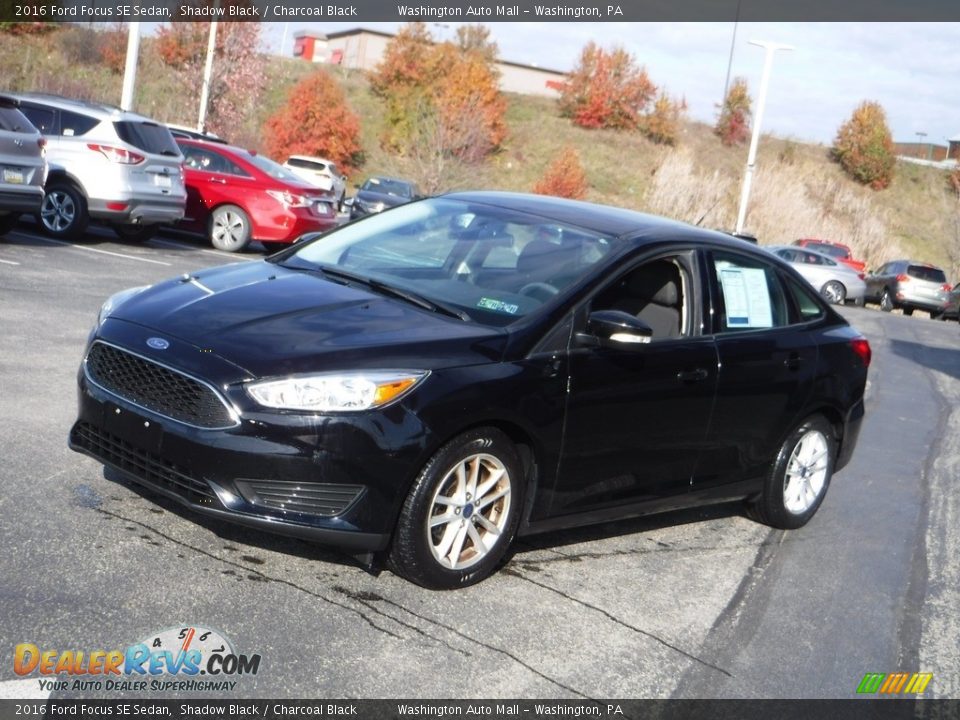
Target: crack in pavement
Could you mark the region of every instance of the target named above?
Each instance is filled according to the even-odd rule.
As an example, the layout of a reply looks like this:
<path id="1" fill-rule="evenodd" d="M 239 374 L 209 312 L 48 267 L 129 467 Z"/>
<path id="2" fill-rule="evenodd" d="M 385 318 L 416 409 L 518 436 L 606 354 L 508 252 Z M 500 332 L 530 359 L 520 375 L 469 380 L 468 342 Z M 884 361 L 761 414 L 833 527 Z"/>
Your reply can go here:
<path id="1" fill-rule="evenodd" d="M 734 677 L 730 672 L 680 648 L 652 633 L 625 622 L 608 611 L 584 600 L 577 598 L 563 591 L 528 577 L 510 568 L 504 568 L 501 572 L 518 578 L 554 593 L 567 600 L 592 610 L 601 614 L 614 623 L 646 637 L 682 655 L 695 662 L 719 672 L 729 677 Z"/>

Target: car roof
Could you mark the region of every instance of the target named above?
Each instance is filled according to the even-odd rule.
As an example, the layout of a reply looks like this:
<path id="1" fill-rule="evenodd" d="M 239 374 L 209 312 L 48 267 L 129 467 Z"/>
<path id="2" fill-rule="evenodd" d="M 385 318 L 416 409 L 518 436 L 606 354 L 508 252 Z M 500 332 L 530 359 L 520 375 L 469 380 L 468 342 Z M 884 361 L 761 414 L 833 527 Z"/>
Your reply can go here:
<path id="1" fill-rule="evenodd" d="M 174 135 L 174 138 L 177 144 L 201 149 L 206 148 L 222 151 L 230 151 L 239 154 L 243 157 L 255 153 L 243 147 L 232 145 L 223 141 L 218 141 L 194 138 L 188 138 Z"/>
<path id="2" fill-rule="evenodd" d="M 758 250 L 755 244 L 720 231 L 697 227 L 681 222 L 632 210 L 550 196 L 518 193 L 477 191 L 449 193 L 441 197 L 486 204 L 533 215 L 540 215 L 547 219 L 608 235 L 635 239 L 658 240 L 705 240 L 734 249 Z"/>
<path id="3" fill-rule="evenodd" d="M 331 164 L 335 164 L 334 162 L 328 159 L 314 156 L 298 155 L 289 155 L 287 159 L 296 159 L 303 160 L 320 163 Z"/>
<path id="4" fill-rule="evenodd" d="M 81 100 L 50 93 L 29 92 L 7 93 L 20 101 L 33 101 L 55 107 L 59 109 L 71 111 L 80 111 L 98 116 L 102 120 L 106 119 L 121 120 L 139 120 L 163 124 L 151 118 L 105 103 Z"/>

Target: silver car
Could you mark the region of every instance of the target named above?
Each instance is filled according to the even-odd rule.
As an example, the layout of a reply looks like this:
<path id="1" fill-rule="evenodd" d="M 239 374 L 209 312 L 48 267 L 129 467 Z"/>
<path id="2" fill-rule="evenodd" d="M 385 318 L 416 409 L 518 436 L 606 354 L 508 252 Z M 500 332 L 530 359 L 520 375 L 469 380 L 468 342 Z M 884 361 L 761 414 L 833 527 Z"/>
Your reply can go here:
<path id="1" fill-rule="evenodd" d="M 38 213 L 43 197 L 43 189 L 47 173 L 44 147 L 46 142 L 39 132 L 19 110 L 16 99 L 0 94 L 0 236 L 11 230 L 21 213 Z"/>
<path id="2" fill-rule="evenodd" d="M 770 252 L 787 261 L 819 292 L 824 299 L 833 304 L 841 304 L 849 300 L 859 306 L 863 306 L 866 287 L 864 276 L 847 265 L 824 254 L 796 246 L 777 246 L 767 248 Z"/>
<path id="3" fill-rule="evenodd" d="M 53 237 L 79 238 L 91 219 L 107 222 L 122 239 L 143 240 L 152 235 L 159 225 L 178 222 L 184 215 L 186 195 L 181 165 L 183 158 L 168 128 L 146 117 L 109 106 L 42 94 L 17 94 L 21 111 L 46 136 L 49 173 L 39 217 L 43 229 Z"/>
<path id="4" fill-rule="evenodd" d="M 948 308 L 951 288 L 942 269 L 928 263 L 906 260 L 896 260 L 887 263 L 867 276 L 867 291 L 866 300 L 880 304 L 880 309 L 887 312 L 898 308 L 902 310 L 904 315 L 912 315 L 915 309 L 927 311 L 932 317 L 937 317 Z"/>
<path id="5" fill-rule="evenodd" d="M 326 190 L 332 191 L 337 202 L 337 209 L 342 211 L 344 202 L 346 189 L 346 178 L 339 171 L 335 163 L 323 158 L 298 155 L 292 155 L 285 161 L 284 166 L 306 182 Z"/>

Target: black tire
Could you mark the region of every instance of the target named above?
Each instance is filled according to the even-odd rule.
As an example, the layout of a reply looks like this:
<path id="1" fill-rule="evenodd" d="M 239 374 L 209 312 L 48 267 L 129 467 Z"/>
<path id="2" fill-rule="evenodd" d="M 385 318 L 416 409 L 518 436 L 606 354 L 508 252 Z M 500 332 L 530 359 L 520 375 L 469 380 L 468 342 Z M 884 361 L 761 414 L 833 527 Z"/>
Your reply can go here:
<path id="1" fill-rule="evenodd" d="M 820 292 L 822 297 L 830 303 L 838 305 L 843 305 L 846 298 L 846 290 L 843 284 L 837 281 L 829 281 L 822 287 Z"/>
<path id="2" fill-rule="evenodd" d="M 523 499 L 523 477 L 522 464 L 515 447 L 508 437 L 495 428 L 479 428 L 467 432 L 444 445 L 422 469 L 403 505 L 387 559 L 389 567 L 397 574 L 421 586 L 432 589 L 454 589 L 477 583 L 491 574 L 500 564 L 512 541 L 518 525 Z M 473 507 L 477 496 L 469 494 L 471 482 L 475 491 L 479 489 L 489 501 L 481 507 Z M 448 522 L 430 524 L 442 517 L 450 517 Z M 449 501 L 436 502 L 440 496 Z M 484 489 L 485 482 L 494 484 Z M 490 532 L 493 526 L 500 532 Z"/>
<path id="3" fill-rule="evenodd" d="M 880 309 L 884 312 L 891 312 L 894 308 L 893 298 L 888 289 L 884 289 L 881 296 L 880 303 Z"/>
<path id="4" fill-rule="evenodd" d="M 4 215 L 0 215 L 0 237 L 11 231 L 15 226 L 19 218 L 19 213 L 9 213 Z"/>
<path id="5" fill-rule="evenodd" d="M 82 193 L 73 186 L 66 183 L 55 183 L 46 188 L 38 218 L 41 226 L 46 234 L 52 237 L 62 239 L 80 239 L 89 222 L 89 218 L 86 201 Z"/>
<path id="6" fill-rule="evenodd" d="M 814 415 L 803 422 L 788 436 L 781 448 L 765 482 L 760 496 L 750 507 L 752 517 L 777 529 L 795 529 L 803 526 L 812 518 L 821 504 L 828 490 L 834 466 L 837 444 L 832 426 L 822 416 Z M 822 469 L 823 477 L 818 476 Z"/>
<path id="7" fill-rule="evenodd" d="M 902 312 L 904 316 L 912 316 L 914 312 L 914 308 L 904 308 Z"/>
<path id="8" fill-rule="evenodd" d="M 252 227 L 248 215 L 239 207 L 232 205 L 224 205 L 215 209 L 210 218 L 208 236 L 214 248 L 227 252 L 238 252 L 246 248 L 252 238 Z"/>
<path id="9" fill-rule="evenodd" d="M 158 232 L 158 225 L 134 225 L 130 224 L 126 225 L 114 224 L 112 228 L 117 236 L 122 240 L 129 242 L 144 242 L 150 239 Z"/>
<path id="10" fill-rule="evenodd" d="M 261 241 L 261 244 L 264 248 L 267 254 L 272 254 L 280 251 L 290 247 L 290 243 L 273 242 Z"/>

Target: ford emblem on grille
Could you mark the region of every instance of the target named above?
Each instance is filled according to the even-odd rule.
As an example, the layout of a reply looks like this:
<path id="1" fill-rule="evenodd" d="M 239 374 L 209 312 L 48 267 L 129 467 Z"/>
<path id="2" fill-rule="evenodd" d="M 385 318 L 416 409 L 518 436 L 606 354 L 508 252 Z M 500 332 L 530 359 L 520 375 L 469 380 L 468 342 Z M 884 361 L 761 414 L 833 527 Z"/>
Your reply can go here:
<path id="1" fill-rule="evenodd" d="M 154 349 L 161 350 L 166 350 L 169 346 L 169 342 L 163 338 L 155 337 L 151 337 L 147 339 L 146 344 L 150 347 Z"/>

